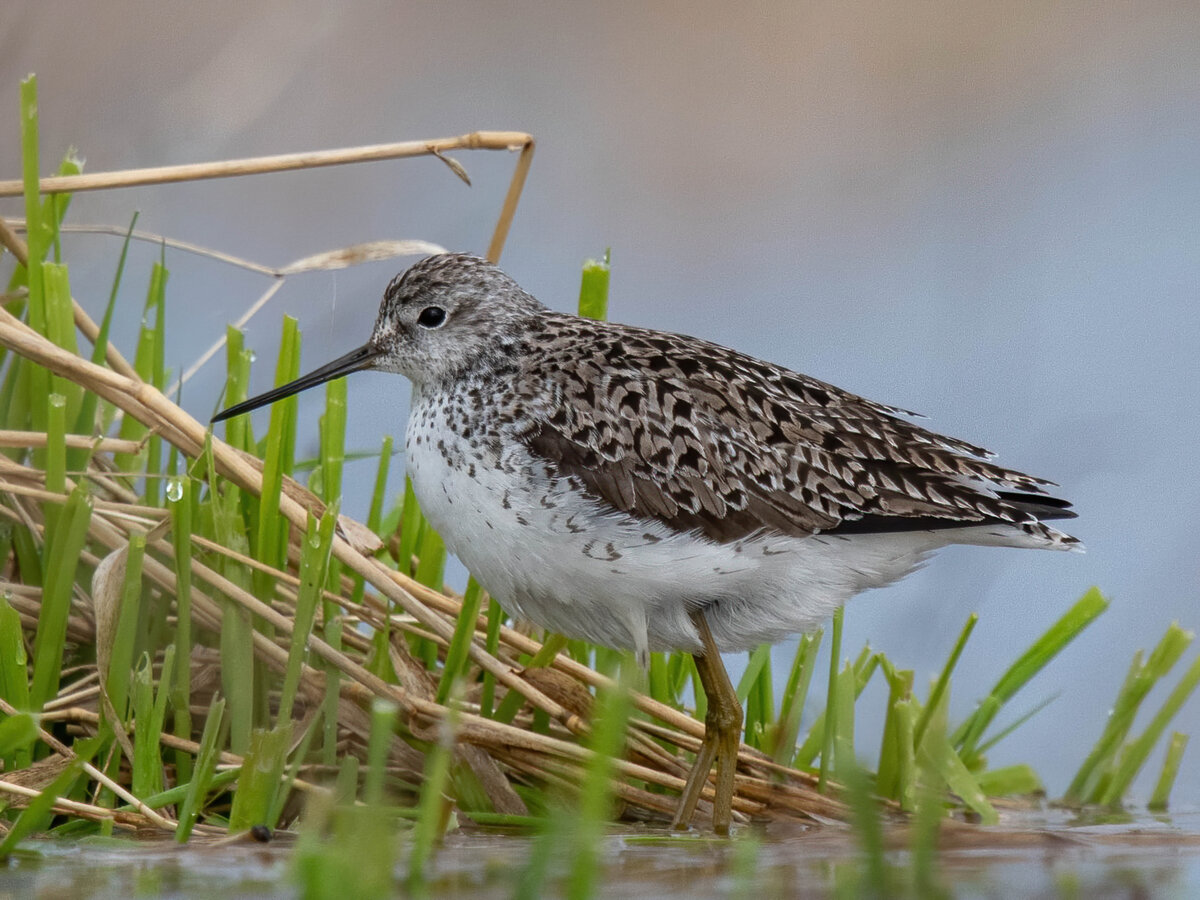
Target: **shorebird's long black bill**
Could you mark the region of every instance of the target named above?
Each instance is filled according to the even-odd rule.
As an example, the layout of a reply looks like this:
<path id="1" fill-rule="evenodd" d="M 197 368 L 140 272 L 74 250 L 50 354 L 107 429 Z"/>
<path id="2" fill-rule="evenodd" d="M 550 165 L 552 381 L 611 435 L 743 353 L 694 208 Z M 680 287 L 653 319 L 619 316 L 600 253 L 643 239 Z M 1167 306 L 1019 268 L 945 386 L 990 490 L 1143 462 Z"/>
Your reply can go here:
<path id="1" fill-rule="evenodd" d="M 216 423 L 234 416 L 242 414 L 334 379 L 359 371 L 370 368 L 372 362 L 382 353 L 379 349 L 367 344 L 291 382 L 223 410 L 213 417 L 212 422 Z"/>

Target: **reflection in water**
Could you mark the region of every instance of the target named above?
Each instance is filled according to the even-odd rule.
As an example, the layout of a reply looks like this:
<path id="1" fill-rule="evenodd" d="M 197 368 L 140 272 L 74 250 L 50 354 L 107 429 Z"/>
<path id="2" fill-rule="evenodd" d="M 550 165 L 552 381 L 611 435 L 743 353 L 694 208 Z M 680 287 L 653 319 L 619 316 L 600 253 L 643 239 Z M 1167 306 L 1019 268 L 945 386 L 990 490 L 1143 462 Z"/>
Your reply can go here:
<path id="1" fill-rule="evenodd" d="M 1065 828 L 1045 818 L 997 829 L 971 829 L 942 848 L 936 862 L 938 882 L 955 897 L 1157 897 L 1200 896 L 1200 815 L 1176 817 L 1172 826 L 1144 818 L 1129 826 Z M 733 840 L 646 830 L 610 834 L 603 857 L 605 867 L 600 897 L 792 897 L 859 896 L 865 892 L 867 875 L 852 832 L 843 828 L 806 829 L 792 824 L 772 824 L 764 829 L 744 830 Z M 161 895 L 284 898 L 298 896 L 298 886 L 289 881 L 290 840 L 283 838 L 268 846 L 247 844 L 217 846 L 102 842 L 31 842 L 0 876 L 0 897 L 56 897 L 89 898 Z M 431 896 L 511 897 L 533 844 L 531 837 L 463 830 L 449 834 L 432 870 L 429 887 Z M 898 896 L 918 896 L 911 854 L 899 848 L 887 852 L 888 878 Z M 888 834 L 888 843 L 904 847 L 908 837 L 900 832 Z M 550 886 L 561 885 L 569 872 L 551 872 Z"/>

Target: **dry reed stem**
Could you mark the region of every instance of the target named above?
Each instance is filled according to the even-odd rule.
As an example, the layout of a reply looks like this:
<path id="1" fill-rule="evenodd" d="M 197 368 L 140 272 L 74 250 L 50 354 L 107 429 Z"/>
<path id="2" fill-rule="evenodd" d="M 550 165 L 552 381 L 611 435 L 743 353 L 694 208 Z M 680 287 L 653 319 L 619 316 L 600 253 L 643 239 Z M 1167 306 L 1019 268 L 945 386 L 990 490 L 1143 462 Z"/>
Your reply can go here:
<path id="1" fill-rule="evenodd" d="M 140 822 L 132 821 L 128 814 L 119 813 L 111 809 L 60 797 L 55 799 L 51 809 L 58 814 L 69 815 L 96 821 L 112 821 L 115 826 L 136 830 L 147 824 L 158 824 L 147 820 Z M 18 797 L 27 802 L 43 795 L 44 791 L 23 786 L 0 778 L 0 792 Z M 24 802 L 12 805 L 23 806 Z"/>
<path id="2" fill-rule="evenodd" d="M 278 277 L 283 274 L 279 269 L 258 263 L 200 245 L 151 232 L 136 229 L 131 232 L 127 227 L 100 224 L 92 225 L 61 223 L 58 230 L 63 234 L 98 234 L 144 242 L 194 255 L 267 276 Z M 11 217 L 6 225 L 14 232 L 27 233 L 27 221 L 18 217 Z"/>
<path id="3" fill-rule="evenodd" d="M 523 149 L 533 144 L 532 136 L 519 132 L 492 132 L 484 131 L 455 137 L 401 142 L 198 163 L 41 178 L 39 188 L 41 193 L 68 193 L 249 175 L 429 155 L 437 156 L 456 150 L 506 150 Z M 21 180 L 0 181 L 0 196 L 21 196 L 25 187 Z"/>
<path id="4" fill-rule="evenodd" d="M 94 731 L 99 728 L 101 720 L 99 713 L 89 709 L 80 707 L 71 707 L 55 717 L 57 720 L 68 721 L 87 726 Z M 159 741 L 163 746 L 173 750 L 181 750 L 196 756 L 200 750 L 199 742 L 189 740 L 163 731 L 159 736 Z M 219 767 L 224 769 L 235 768 L 244 764 L 244 758 L 237 754 L 223 750 L 218 752 Z M 293 782 L 297 789 L 310 793 L 325 790 L 321 786 L 297 777 Z M 130 731 L 136 733 L 136 721 Z"/>
<path id="5" fill-rule="evenodd" d="M 0 217 L 0 244 L 10 251 L 21 265 L 27 265 L 28 251 L 27 246 L 4 219 Z"/>
<path id="6" fill-rule="evenodd" d="M 65 445 L 70 448 L 79 449 L 89 449 L 99 452 L 122 453 L 138 453 L 142 446 L 142 442 L 101 437 L 90 437 L 85 435 L 69 434 L 65 436 Z M 0 447 L 11 448 L 45 448 L 48 443 L 48 437 L 45 433 L 24 431 L 0 430 Z"/>
<path id="7" fill-rule="evenodd" d="M 461 177 L 461 166 L 445 157 L 446 153 L 458 150 L 518 150 L 519 156 L 487 253 L 493 263 L 499 260 L 529 171 L 535 146 L 534 138 L 527 133 L 482 131 L 454 137 L 420 141 L 413 141 L 200 163 L 43 178 L 38 184 L 41 193 L 68 193 L 239 176 L 432 155 L 440 159 Z M 24 246 L 7 225 L 0 221 L 0 239 L 24 265 L 28 251 L 18 252 Z M 0 196 L 22 196 L 25 187 L 21 180 L 0 181 Z M 81 324 L 81 329 L 93 343 L 99 330 L 90 333 Z M 126 374 L 113 360 L 110 355 L 110 365 Z"/>

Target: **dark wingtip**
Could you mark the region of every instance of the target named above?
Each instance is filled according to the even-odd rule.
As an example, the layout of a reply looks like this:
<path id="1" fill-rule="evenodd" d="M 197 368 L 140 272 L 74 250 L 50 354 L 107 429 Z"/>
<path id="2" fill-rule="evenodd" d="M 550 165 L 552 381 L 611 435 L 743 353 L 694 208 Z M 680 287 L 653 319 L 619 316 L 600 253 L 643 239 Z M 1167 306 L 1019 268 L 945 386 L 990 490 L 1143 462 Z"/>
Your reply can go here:
<path id="1" fill-rule="evenodd" d="M 1007 491 L 999 491 L 996 495 L 1005 502 L 1041 520 L 1056 520 L 1077 518 L 1079 514 L 1072 509 L 1072 504 L 1066 500 L 1047 495 Z"/>

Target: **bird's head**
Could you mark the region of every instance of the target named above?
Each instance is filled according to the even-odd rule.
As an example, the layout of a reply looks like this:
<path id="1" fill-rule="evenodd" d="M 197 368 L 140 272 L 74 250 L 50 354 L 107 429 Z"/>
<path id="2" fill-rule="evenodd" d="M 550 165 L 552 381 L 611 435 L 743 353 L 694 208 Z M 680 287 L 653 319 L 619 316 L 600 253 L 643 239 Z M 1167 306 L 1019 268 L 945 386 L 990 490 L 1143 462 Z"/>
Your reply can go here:
<path id="1" fill-rule="evenodd" d="M 427 257 L 393 279 L 387 287 L 369 340 L 362 346 L 292 382 L 221 411 L 212 421 L 216 422 L 249 411 L 350 373 L 370 369 L 404 374 L 417 386 L 455 379 L 470 370 L 505 362 L 513 354 L 515 345 L 544 307 L 494 264 L 472 255 L 452 253 Z"/>

